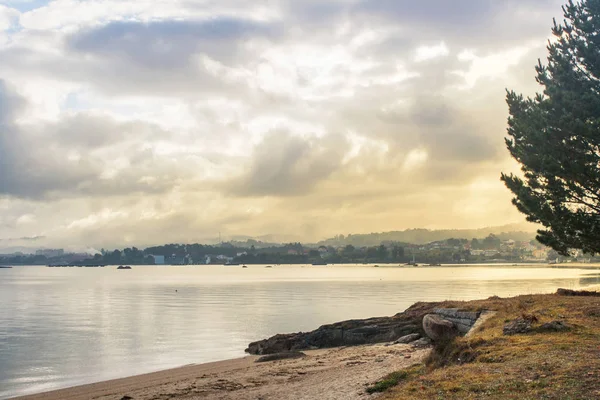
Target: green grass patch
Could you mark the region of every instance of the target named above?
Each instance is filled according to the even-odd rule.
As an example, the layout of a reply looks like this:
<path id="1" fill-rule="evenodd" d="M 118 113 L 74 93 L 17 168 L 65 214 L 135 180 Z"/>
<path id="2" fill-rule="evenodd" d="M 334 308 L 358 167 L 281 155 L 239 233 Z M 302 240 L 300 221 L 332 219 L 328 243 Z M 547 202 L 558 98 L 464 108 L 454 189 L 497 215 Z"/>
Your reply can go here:
<path id="1" fill-rule="evenodd" d="M 407 369 L 394 372 L 388 375 L 381 380 L 366 389 L 366 392 L 370 394 L 384 392 L 391 388 L 396 386 L 405 380 L 421 373 L 423 369 L 419 366 Z"/>

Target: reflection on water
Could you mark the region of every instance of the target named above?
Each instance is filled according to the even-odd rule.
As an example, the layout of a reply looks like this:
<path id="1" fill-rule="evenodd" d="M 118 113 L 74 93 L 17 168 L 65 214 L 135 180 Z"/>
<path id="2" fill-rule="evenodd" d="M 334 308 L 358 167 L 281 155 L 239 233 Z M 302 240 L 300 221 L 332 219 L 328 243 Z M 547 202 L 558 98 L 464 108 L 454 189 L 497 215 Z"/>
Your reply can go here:
<path id="1" fill-rule="evenodd" d="M 600 284 L 600 275 L 577 269 L 488 267 L 404 268 L 282 266 L 267 270 L 263 266 L 237 267 L 208 266 L 204 267 L 136 267 L 128 272 L 114 269 L 20 267 L 0 271 L 0 398 L 158 370 L 193 363 L 199 363 L 241 356 L 248 343 L 277 333 L 310 330 L 324 324 L 346 319 L 396 314 L 417 301 L 485 298 L 495 294 L 502 297 L 524 294 L 550 292 L 559 287 L 574 288 Z"/>
<path id="2" fill-rule="evenodd" d="M 591 274 L 584 274 L 582 278 L 579 281 L 579 286 L 591 286 L 600 285 L 600 273 L 595 273 Z"/>

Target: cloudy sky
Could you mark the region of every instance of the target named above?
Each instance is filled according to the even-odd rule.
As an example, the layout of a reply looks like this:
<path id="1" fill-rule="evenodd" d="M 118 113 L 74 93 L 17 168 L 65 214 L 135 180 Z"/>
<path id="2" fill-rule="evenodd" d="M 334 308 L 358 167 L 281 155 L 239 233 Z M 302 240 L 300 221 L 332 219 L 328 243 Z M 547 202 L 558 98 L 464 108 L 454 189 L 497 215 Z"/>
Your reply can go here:
<path id="1" fill-rule="evenodd" d="M 196 242 L 219 236 L 276 234 L 309 241 L 334 235 L 415 228 L 472 228 L 524 221 L 510 203 L 511 196 L 499 180 L 500 173 L 517 169 L 504 146 L 507 111 L 504 101 L 506 87 L 530 94 L 536 91 L 533 65 L 543 56 L 553 17 L 561 17 L 561 0 L 161 0 L 0 0 L 0 248 L 10 245 L 118 247 L 169 242 Z"/>

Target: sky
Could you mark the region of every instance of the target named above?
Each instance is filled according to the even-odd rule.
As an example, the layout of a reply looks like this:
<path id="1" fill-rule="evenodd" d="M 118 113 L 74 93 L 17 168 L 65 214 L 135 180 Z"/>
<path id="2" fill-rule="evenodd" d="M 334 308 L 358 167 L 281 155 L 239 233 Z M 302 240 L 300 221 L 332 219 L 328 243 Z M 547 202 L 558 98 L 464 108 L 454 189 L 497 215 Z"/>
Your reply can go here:
<path id="1" fill-rule="evenodd" d="M 376 232 L 414 228 L 473 228 L 523 222 L 525 218 L 510 204 L 511 194 L 499 180 L 501 172 L 519 171 L 505 147 L 507 108 L 505 102 L 506 87 L 530 95 L 540 90 L 534 79 L 537 60 L 545 57 L 553 17 L 562 17 L 561 0 L 267 0 L 86 0 L 0 0 L 0 247 L 23 246 L 78 248 L 108 248 L 181 242 L 189 243 L 246 236 L 276 235 L 276 239 L 313 241 L 339 234 Z"/>

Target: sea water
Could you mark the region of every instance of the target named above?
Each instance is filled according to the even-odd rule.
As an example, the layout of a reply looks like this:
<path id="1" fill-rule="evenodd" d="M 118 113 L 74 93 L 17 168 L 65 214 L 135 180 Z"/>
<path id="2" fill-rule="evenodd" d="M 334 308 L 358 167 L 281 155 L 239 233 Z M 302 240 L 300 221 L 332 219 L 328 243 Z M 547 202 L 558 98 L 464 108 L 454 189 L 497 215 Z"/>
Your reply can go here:
<path id="1" fill-rule="evenodd" d="M 114 266 L 102 268 L 70 268 L 18 267 L 0 270 L 0 399 L 165 369 L 195 363 L 201 363 L 243 356 L 247 343 L 280 333 L 312 330 L 321 325 L 347 319 L 392 315 L 402 311 L 417 301 L 466 300 L 500 296 L 553 292 L 559 287 L 574 289 L 600 283 L 599 270 L 498 266 L 407 267 L 362 265 L 330 266 L 251 266 L 244 268 L 240 266 L 191 266 L 181 267 L 133 266 L 131 270 L 117 270 Z"/>

